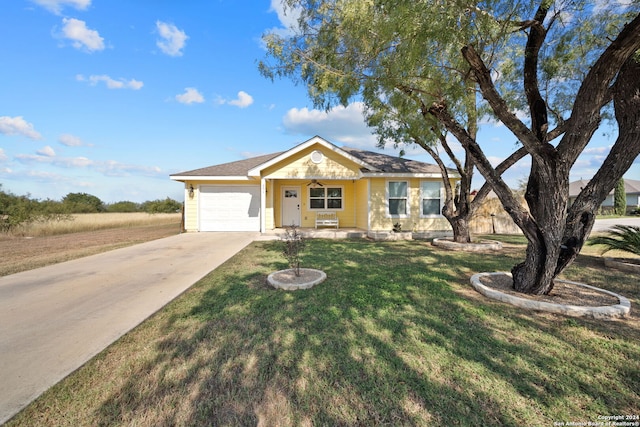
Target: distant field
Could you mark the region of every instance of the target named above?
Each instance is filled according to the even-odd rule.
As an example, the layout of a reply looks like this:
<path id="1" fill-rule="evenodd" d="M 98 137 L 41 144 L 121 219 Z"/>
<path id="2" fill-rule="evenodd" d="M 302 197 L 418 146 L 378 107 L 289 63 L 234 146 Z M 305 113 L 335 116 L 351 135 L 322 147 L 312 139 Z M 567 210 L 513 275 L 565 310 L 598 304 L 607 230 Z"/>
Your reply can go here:
<path id="1" fill-rule="evenodd" d="M 36 224 L 29 228 L 10 235 L 0 235 L 0 276 L 11 274 L 123 247 L 178 234 L 181 232 L 180 221 L 180 214 L 112 213 L 102 214 L 78 214 L 73 221 Z"/>
<path id="2" fill-rule="evenodd" d="M 71 215 L 72 220 L 64 221 L 51 221 L 42 223 L 38 222 L 27 225 L 13 232 L 14 235 L 22 236 L 35 237 L 51 236 L 72 233 L 102 230 L 116 228 L 122 228 L 158 225 L 179 223 L 181 218 L 181 213 L 161 214 L 150 214 L 142 212 L 134 213 L 103 213 L 75 214 Z"/>

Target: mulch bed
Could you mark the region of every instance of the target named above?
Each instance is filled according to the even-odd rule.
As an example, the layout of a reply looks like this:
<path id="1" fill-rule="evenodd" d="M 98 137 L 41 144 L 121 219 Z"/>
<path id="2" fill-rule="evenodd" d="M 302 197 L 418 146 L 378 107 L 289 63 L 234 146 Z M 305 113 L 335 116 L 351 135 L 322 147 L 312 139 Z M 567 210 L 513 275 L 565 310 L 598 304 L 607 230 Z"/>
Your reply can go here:
<path id="1" fill-rule="evenodd" d="M 480 281 L 483 285 L 507 294 L 527 299 L 565 305 L 586 306 L 593 307 L 615 305 L 619 303 L 616 297 L 569 283 L 560 282 L 556 281 L 552 290 L 549 295 L 531 295 L 518 292 L 513 289 L 513 281 L 510 276 L 501 274 L 482 277 Z"/>

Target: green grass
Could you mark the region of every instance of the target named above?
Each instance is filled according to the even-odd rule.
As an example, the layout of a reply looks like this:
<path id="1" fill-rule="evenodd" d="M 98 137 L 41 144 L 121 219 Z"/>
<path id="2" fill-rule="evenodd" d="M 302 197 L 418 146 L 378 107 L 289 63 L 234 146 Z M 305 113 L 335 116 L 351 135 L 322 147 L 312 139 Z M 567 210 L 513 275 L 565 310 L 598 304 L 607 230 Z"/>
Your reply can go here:
<path id="1" fill-rule="evenodd" d="M 255 242 L 196 284 L 190 290 L 42 396 L 7 425 L 21 425 L 121 425 L 154 426 L 160 425 L 373 426 L 468 425 L 549 426 L 556 422 L 598 421 L 598 415 L 636 414 L 640 399 L 640 328 L 637 316 L 623 321 L 600 322 L 525 311 L 480 296 L 469 287 L 469 276 L 478 271 L 509 270 L 522 256 L 524 246 L 512 247 L 500 254 L 467 254 L 438 250 L 423 242 L 388 242 L 309 240 L 302 266 L 325 270 L 329 279 L 310 290 L 291 292 L 275 290 L 264 284 L 269 273 L 287 267 L 278 242 Z M 585 254 L 566 275 L 569 279 L 582 280 L 626 295 L 636 308 L 640 295 L 637 279 L 603 268 L 599 257 Z"/>

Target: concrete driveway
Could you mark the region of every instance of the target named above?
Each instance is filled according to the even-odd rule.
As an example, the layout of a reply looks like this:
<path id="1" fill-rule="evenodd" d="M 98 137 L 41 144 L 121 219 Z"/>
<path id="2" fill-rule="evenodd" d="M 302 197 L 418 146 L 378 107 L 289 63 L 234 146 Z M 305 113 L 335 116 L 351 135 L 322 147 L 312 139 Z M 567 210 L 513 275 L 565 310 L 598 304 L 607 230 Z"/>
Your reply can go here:
<path id="1" fill-rule="evenodd" d="M 5 422 L 41 394 L 147 318 L 251 242 L 259 238 L 259 233 L 229 233 L 182 234 L 0 278 L 0 424 Z"/>
<path id="2" fill-rule="evenodd" d="M 616 225 L 621 225 L 640 226 L 640 217 L 624 217 L 620 218 L 614 218 L 600 219 L 596 219 L 594 225 L 592 229 L 592 233 L 600 233 L 605 232 L 613 226 Z"/>

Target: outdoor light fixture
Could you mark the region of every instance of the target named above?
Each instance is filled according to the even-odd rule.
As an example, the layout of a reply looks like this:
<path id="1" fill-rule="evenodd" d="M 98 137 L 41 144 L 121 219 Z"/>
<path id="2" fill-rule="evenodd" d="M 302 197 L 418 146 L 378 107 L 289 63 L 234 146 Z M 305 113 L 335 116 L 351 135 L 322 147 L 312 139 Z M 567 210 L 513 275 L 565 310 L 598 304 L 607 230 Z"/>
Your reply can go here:
<path id="1" fill-rule="evenodd" d="M 192 184 L 191 184 L 188 189 L 188 193 L 190 198 L 193 198 L 194 196 L 194 188 Z"/>

